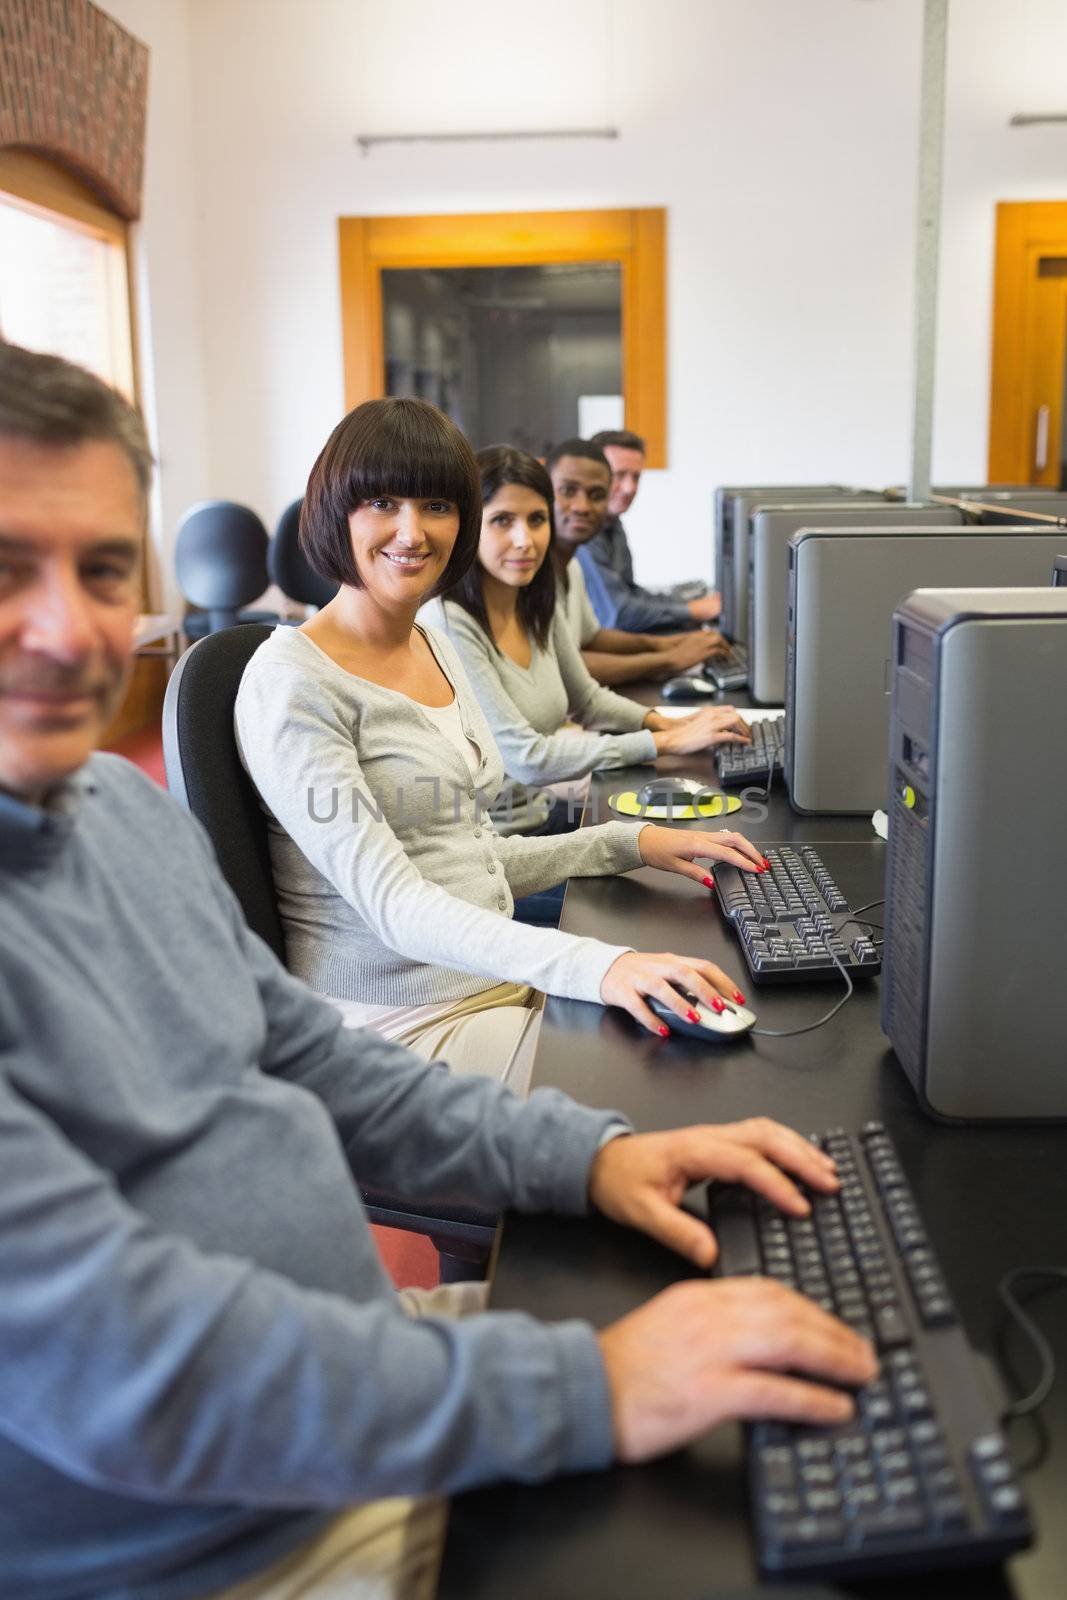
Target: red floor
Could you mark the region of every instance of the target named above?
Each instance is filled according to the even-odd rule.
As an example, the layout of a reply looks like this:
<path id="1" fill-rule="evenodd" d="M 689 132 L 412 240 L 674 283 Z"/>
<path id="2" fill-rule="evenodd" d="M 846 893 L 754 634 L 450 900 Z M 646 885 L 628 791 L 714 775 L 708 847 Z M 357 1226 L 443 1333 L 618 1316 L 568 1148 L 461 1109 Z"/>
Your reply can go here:
<path id="1" fill-rule="evenodd" d="M 385 1266 L 397 1286 L 434 1287 L 439 1280 L 437 1253 L 425 1236 L 388 1228 L 371 1227 Z M 165 786 L 161 732 L 156 728 L 149 727 L 121 738 L 108 748 L 130 760 L 161 786 Z"/>

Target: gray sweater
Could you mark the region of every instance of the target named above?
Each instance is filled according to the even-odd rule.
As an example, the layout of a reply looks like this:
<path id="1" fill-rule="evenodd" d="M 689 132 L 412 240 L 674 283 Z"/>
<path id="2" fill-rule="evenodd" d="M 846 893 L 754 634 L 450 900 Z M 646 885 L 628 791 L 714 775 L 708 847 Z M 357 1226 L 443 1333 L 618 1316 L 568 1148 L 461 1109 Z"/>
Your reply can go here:
<path id="1" fill-rule="evenodd" d="M 656 749 L 652 732 L 642 727 L 648 709 L 598 684 L 586 668 L 562 607 L 557 605 L 546 646 L 532 642 L 530 667 L 523 667 L 504 654 L 469 612 L 455 602 L 435 600 L 423 609 L 419 618 L 443 629 L 456 648 L 501 753 L 510 784 L 501 791 L 491 811 L 495 821 L 521 828 L 537 826 L 547 813 L 547 804 L 539 807 L 527 788 L 655 760 Z M 578 727 L 563 727 L 569 718 Z"/>
<path id="2" fill-rule="evenodd" d="M 480 766 L 473 780 L 460 752 L 409 697 L 346 672 L 298 629 L 279 627 L 257 651 L 245 670 L 234 716 L 239 748 L 269 816 L 271 857 L 291 969 L 321 993 L 368 1003 L 401 1006 L 460 999 L 503 980 L 532 985 L 545 992 L 598 1002 L 604 973 L 623 950 L 599 941 L 512 922 L 514 898 L 534 893 L 570 876 L 611 874 L 641 866 L 638 830 L 623 821 L 543 840 L 500 836 L 486 813 L 505 777 L 498 749 L 455 653 L 444 637 L 429 630 L 426 637 L 457 698 L 464 730 L 480 751 Z"/>
<path id="3" fill-rule="evenodd" d="M 586 649 L 600 630 L 600 624 L 590 602 L 581 565 L 572 557 L 557 576 L 557 602 L 562 608 L 572 635 L 581 649 Z"/>
<path id="4" fill-rule="evenodd" d="M 522 1104 L 488 1079 L 454 1078 L 368 1031 L 345 1031 L 336 1012 L 289 976 L 247 928 L 200 829 L 172 800 L 117 757 L 95 757 L 57 815 L 0 796 L 0 1488 L 0 1592 L 33 1600 L 190 1600 L 264 1568 L 315 1531 L 325 1510 L 368 1497 L 454 1490 L 498 1477 L 527 1480 L 606 1464 L 612 1452 L 609 1396 L 593 1330 L 581 1322 L 542 1325 L 521 1314 L 492 1313 L 455 1323 L 404 1317 L 380 1263 L 353 1178 L 417 1201 L 460 1199 L 491 1209 L 583 1211 L 590 1158 L 612 1120 L 544 1089 Z"/>

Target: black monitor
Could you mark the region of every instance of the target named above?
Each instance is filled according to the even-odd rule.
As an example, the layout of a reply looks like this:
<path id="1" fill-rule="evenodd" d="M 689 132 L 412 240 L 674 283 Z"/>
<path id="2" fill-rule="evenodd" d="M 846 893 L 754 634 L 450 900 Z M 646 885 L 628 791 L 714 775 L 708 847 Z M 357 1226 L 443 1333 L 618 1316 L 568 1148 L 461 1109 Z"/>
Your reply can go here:
<path id="1" fill-rule="evenodd" d="M 1054 557 L 1052 580 L 1052 586 L 1057 587 L 1067 587 L 1067 555 Z"/>

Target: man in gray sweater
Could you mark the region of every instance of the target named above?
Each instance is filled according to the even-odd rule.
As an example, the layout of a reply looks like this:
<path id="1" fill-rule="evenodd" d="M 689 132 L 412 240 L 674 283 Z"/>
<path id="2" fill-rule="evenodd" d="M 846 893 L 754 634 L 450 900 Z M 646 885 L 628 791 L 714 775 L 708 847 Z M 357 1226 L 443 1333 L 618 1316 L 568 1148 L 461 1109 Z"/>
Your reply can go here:
<path id="1" fill-rule="evenodd" d="M 706 1270 L 716 1251 L 710 1232 L 675 1206 L 687 1181 L 707 1175 L 745 1181 L 796 1215 L 806 1207 L 785 1171 L 825 1189 L 836 1183 L 829 1163 L 794 1133 L 765 1122 L 633 1137 L 623 1120 L 539 1090 L 524 1105 L 485 1079 L 454 1078 L 369 1033 L 344 1031 L 335 1012 L 287 974 L 247 928 L 197 824 L 125 762 L 91 752 L 123 693 L 136 614 L 149 458 L 136 414 L 95 380 L 62 362 L 0 345 L 0 1259 L 0 1568 L 3 1592 L 24 1600 L 142 1600 L 430 1593 L 440 1541 L 438 1496 L 500 1476 L 526 1480 L 656 1455 L 728 1417 L 771 1414 L 841 1421 L 852 1407 L 842 1390 L 873 1375 L 870 1348 L 814 1305 L 768 1283 L 682 1283 L 600 1333 L 577 1321 L 546 1326 L 520 1314 L 410 1317 L 380 1268 L 354 1177 L 427 1201 L 464 1198 L 484 1206 L 579 1212 L 590 1205 L 654 1234 Z"/>

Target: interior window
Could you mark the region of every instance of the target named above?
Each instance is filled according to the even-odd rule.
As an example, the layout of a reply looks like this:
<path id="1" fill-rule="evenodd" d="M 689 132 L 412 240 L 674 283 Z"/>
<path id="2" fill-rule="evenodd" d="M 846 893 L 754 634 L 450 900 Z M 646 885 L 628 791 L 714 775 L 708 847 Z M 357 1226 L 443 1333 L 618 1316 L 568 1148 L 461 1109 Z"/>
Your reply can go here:
<path id="1" fill-rule="evenodd" d="M 0 338 L 32 349 L 59 355 L 86 367 L 132 400 L 134 395 L 129 298 L 125 250 L 120 242 L 81 222 L 0 192 Z"/>

